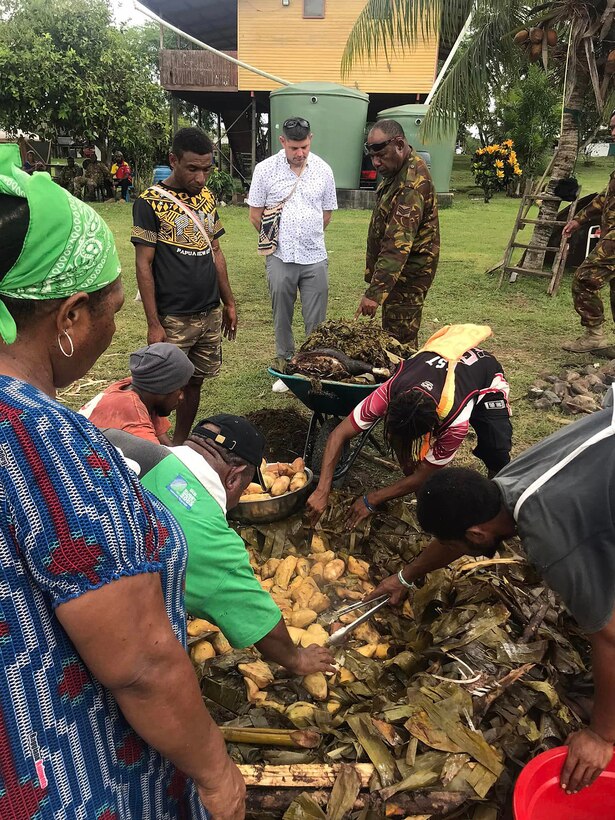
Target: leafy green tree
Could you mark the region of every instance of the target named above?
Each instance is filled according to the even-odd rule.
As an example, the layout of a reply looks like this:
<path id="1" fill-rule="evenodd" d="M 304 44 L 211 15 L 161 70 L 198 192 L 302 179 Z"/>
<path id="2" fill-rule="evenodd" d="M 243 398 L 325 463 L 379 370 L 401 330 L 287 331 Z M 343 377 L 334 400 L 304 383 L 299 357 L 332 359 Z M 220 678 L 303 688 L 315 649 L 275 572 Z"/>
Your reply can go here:
<path id="1" fill-rule="evenodd" d="M 373 59 L 380 49 L 407 48 L 426 36 L 439 35 L 441 42 L 452 44 L 465 20 L 470 19 L 470 25 L 464 48 L 460 49 L 433 98 L 423 126 L 433 133 L 446 128 L 452 115 L 460 115 L 474 99 L 486 98 L 490 87 L 505 84 L 514 73 L 520 54 L 519 46 L 512 40 L 518 32 L 532 28 L 537 36 L 550 30 L 553 43 L 530 54 L 531 43 L 527 47 L 528 56 L 553 66 L 561 80 L 560 91 L 564 101 L 561 131 L 551 167 L 551 178 L 547 190 L 552 193 L 557 181 L 571 175 L 579 148 L 582 111 L 595 110 L 600 118 L 612 110 L 614 101 L 613 76 L 607 68 L 607 61 L 615 40 L 615 4 L 610 0 L 547 0 L 533 6 L 524 0 L 368 0 L 350 34 L 342 60 L 342 70 L 347 72 L 357 60 Z M 548 224 L 535 226 L 531 244 L 542 249 L 548 245 L 551 229 Z M 542 219 L 553 219 L 557 211 L 556 202 L 544 200 L 540 212 Z M 529 268 L 540 266 L 545 252 L 526 253 L 524 265 Z"/>
<path id="2" fill-rule="evenodd" d="M 512 139 L 522 168 L 526 176 L 532 176 L 543 171 L 546 166 L 559 132 L 561 115 L 561 95 L 552 75 L 535 65 L 530 65 L 526 74 L 520 78 L 496 100 L 496 108 L 499 112 L 501 120 L 501 137 Z"/>
<path id="3" fill-rule="evenodd" d="M 107 0 L 0 0 L 0 127 L 10 132 L 21 130 L 54 140 L 61 134 L 72 136 L 76 140 L 92 140 L 99 148 L 105 161 L 111 150 L 120 149 L 140 169 L 151 165 L 159 153 L 166 151 L 169 143 L 169 99 L 153 77 L 151 50 L 146 36 L 130 30 L 122 31 L 112 26 L 110 9 Z"/>

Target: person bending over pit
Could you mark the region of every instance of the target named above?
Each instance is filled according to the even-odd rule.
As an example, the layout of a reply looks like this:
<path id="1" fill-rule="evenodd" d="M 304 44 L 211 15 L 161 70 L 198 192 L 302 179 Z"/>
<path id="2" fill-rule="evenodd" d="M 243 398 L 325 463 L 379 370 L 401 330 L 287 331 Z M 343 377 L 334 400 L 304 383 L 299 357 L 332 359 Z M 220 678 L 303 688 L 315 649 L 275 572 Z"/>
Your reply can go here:
<path id="1" fill-rule="evenodd" d="M 365 492 L 349 508 L 346 526 L 351 529 L 378 509 L 385 502 L 415 492 L 433 472 L 449 464 L 472 426 L 479 440 L 473 454 L 484 462 L 490 475 L 494 475 L 509 462 L 512 436 L 508 399 L 509 387 L 501 365 L 492 354 L 476 346 L 492 334 L 489 326 L 451 325 L 436 332 L 416 354 L 399 365 L 394 375 L 363 400 L 332 432 L 326 444 L 318 486 L 306 502 L 314 525 L 326 509 L 333 482 L 335 469 L 345 444 L 383 418 L 385 438 L 396 455 L 404 476 L 390 485 Z"/>

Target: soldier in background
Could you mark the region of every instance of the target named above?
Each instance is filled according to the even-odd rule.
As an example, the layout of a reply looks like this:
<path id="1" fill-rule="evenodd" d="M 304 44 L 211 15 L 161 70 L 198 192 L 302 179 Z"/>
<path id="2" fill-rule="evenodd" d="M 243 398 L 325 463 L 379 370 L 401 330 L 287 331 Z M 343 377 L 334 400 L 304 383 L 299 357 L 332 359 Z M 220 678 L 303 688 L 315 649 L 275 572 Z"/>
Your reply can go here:
<path id="1" fill-rule="evenodd" d="M 599 194 L 572 220 L 567 223 L 563 230 L 564 235 L 569 236 L 581 226 L 595 223 L 600 219 L 601 229 L 601 238 L 592 252 L 578 268 L 575 273 L 572 285 L 574 308 L 581 318 L 581 324 L 584 328 L 584 334 L 576 340 L 562 346 L 564 350 L 580 353 L 603 349 L 613 345 L 604 334 L 604 310 L 599 291 L 609 282 L 610 290 L 611 313 L 615 322 L 615 171 L 611 174 L 607 188 Z M 615 110 L 610 116 L 609 129 L 612 137 L 615 137 Z"/>
<path id="2" fill-rule="evenodd" d="M 83 162 L 83 174 L 74 178 L 74 195 L 79 198 L 83 196 L 83 200 L 96 201 L 98 192 L 103 198 L 114 199 L 113 181 L 109 170 L 106 165 L 96 159 L 85 159 Z"/>
<path id="3" fill-rule="evenodd" d="M 56 177 L 56 181 L 64 188 L 72 193 L 74 189 L 74 180 L 80 175 L 81 170 L 75 163 L 74 157 L 69 156 L 67 159 L 67 164 L 63 166 Z"/>
<path id="4" fill-rule="evenodd" d="M 368 230 L 365 280 L 369 283 L 355 316 L 375 316 L 378 307 L 382 305 L 382 328 L 402 343 L 417 347 L 418 334 L 424 301 L 435 275 L 439 256 L 440 242 L 436 192 L 427 166 L 408 144 L 401 125 L 393 120 L 380 120 L 369 132 L 365 148 L 383 179 L 377 191 L 377 201 Z"/>

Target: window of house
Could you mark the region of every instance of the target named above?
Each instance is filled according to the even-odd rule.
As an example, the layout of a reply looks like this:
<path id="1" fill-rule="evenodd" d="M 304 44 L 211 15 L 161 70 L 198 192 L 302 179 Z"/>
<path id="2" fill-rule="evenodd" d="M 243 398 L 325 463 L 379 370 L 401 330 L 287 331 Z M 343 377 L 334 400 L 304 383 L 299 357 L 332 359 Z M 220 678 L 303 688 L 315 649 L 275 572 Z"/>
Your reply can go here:
<path id="1" fill-rule="evenodd" d="M 303 14 L 304 18 L 325 18 L 325 0 L 304 0 L 304 9 Z"/>

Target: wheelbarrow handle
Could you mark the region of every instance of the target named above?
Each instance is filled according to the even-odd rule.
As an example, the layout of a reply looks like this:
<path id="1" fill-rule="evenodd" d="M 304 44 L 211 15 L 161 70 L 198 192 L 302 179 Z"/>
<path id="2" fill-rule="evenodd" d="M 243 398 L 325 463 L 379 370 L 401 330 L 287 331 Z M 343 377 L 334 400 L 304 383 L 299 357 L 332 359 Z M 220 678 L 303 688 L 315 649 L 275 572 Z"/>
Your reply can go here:
<path id="1" fill-rule="evenodd" d="M 327 645 L 337 646 L 343 643 L 356 627 L 368 620 L 379 610 L 387 604 L 390 596 L 386 596 L 363 614 L 350 624 L 341 628 L 330 635 L 327 641 Z"/>

